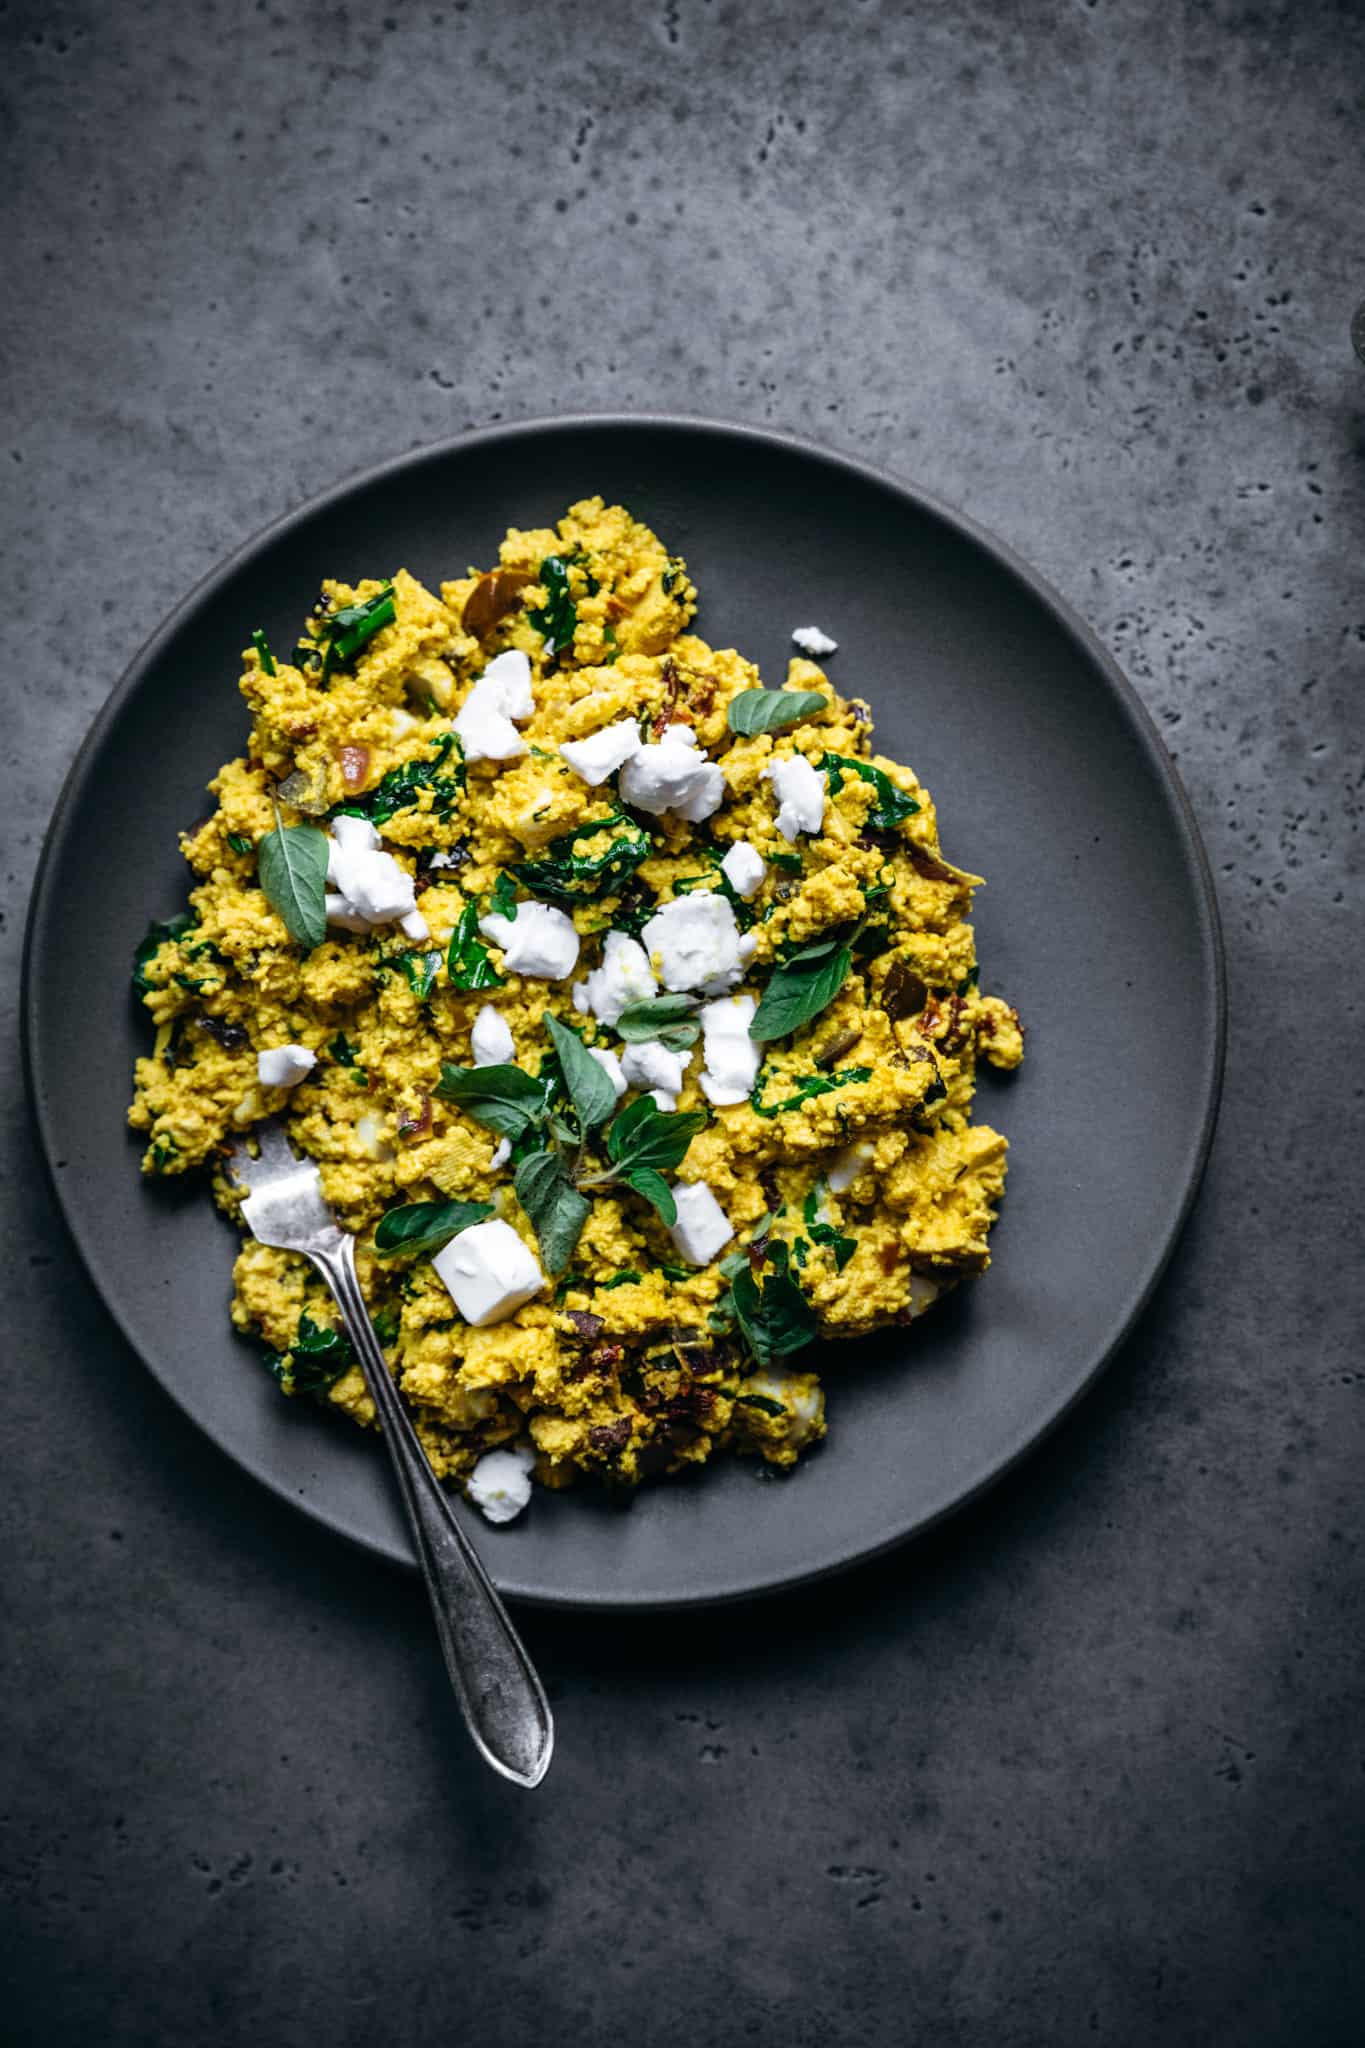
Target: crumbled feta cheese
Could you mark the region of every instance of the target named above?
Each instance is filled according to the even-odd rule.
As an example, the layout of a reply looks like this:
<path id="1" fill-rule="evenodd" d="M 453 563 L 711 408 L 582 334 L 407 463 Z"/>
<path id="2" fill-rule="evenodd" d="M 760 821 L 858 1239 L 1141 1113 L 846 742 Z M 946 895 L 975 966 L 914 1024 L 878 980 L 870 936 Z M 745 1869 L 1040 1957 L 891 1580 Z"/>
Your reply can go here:
<path id="1" fill-rule="evenodd" d="M 592 1014 L 600 1023 L 614 1025 L 628 1004 L 653 997 L 657 991 L 657 982 L 645 949 L 638 941 L 622 933 L 609 932 L 606 938 L 601 964 L 573 987 L 574 1008 L 581 1014 Z"/>
<path id="2" fill-rule="evenodd" d="M 598 1063 L 611 1081 L 616 1098 L 619 1101 L 626 1091 L 628 1084 L 621 1061 L 613 1051 L 603 1048 L 588 1048 L 591 1058 Z"/>
<path id="3" fill-rule="evenodd" d="M 753 897 L 762 884 L 767 872 L 767 865 L 755 847 L 745 839 L 733 843 L 721 861 L 721 869 L 729 883 L 742 898 L 749 899 Z"/>
<path id="4" fill-rule="evenodd" d="M 510 1158 L 512 1148 L 510 1139 L 504 1137 L 499 1140 L 489 1160 L 489 1171 L 496 1171 L 506 1164 Z"/>
<path id="5" fill-rule="evenodd" d="M 756 1395 L 780 1404 L 791 1418 L 791 1425 L 785 1433 L 785 1442 L 793 1448 L 799 1448 L 806 1443 L 820 1422 L 823 1412 L 823 1396 L 819 1387 L 776 1371 L 754 1373 L 743 1384 L 739 1392 Z"/>
<path id="6" fill-rule="evenodd" d="M 328 843 L 327 880 L 333 887 L 324 895 L 327 921 L 358 932 L 400 919 L 409 937 L 428 937 L 426 924 L 417 911 L 413 880 L 392 855 L 382 850 L 378 833 L 368 820 L 342 814 L 335 819 Z M 420 929 L 411 929 L 405 920 L 415 918 Z"/>
<path id="7" fill-rule="evenodd" d="M 910 1280 L 911 1292 L 910 1309 L 912 1317 L 922 1314 L 933 1304 L 942 1291 L 941 1283 L 928 1275 L 917 1271 L 912 1271 Z"/>
<path id="8" fill-rule="evenodd" d="M 699 752 L 690 727 L 668 727 L 660 743 L 642 746 L 622 766 L 619 784 L 622 800 L 655 816 L 670 811 L 690 822 L 699 822 L 712 815 L 724 801 L 725 785 L 721 769 Z"/>
<path id="9" fill-rule="evenodd" d="M 316 1056 L 310 1049 L 297 1044 L 290 1043 L 261 1050 L 257 1059 L 258 1081 L 265 1087 L 288 1088 L 294 1086 L 316 1066 Z"/>
<path id="10" fill-rule="evenodd" d="M 517 758 L 529 751 L 527 745 L 511 720 L 486 698 L 480 698 L 477 684 L 453 721 L 454 730 L 459 735 L 466 763 L 472 764 L 484 760 L 503 762 Z"/>
<path id="11" fill-rule="evenodd" d="M 675 1182 L 672 1189 L 677 1209 L 677 1220 L 669 1229 L 674 1243 L 681 1255 L 691 1264 L 701 1266 L 707 1265 L 733 1236 L 733 1228 L 709 1186 L 705 1183 L 689 1184 Z"/>
<path id="12" fill-rule="evenodd" d="M 750 1036 L 749 1027 L 758 1005 L 751 995 L 725 997 L 704 1006 L 701 1012 L 704 1058 L 701 1087 L 710 1102 L 716 1106 L 733 1105 L 748 1100 L 762 1062 L 762 1048 Z"/>
<path id="13" fill-rule="evenodd" d="M 599 786 L 628 759 L 639 751 L 642 743 L 638 721 L 633 717 L 609 725 L 581 740 L 565 742 L 560 745 L 559 752 L 577 774 L 590 786 Z"/>
<path id="14" fill-rule="evenodd" d="M 511 1063 L 514 1057 L 514 1040 L 510 1028 L 501 1014 L 493 1004 L 483 1004 L 476 1018 L 470 1035 L 474 1066 L 479 1067 Z"/>
<path id="15" fill-rule="evenodd" d="M 429 854 L 426 859 L 426 865 L 432 869 L 453 869 L 465 864 L 468 858 L 467 854 L 462 855 L 451 851 L 442 850 Z"/>
<path id="16" fill-rule="evenodd" d="M 620 1059 L 620 1066 L 625 1080 L 629 1085 L 652 1091 L 657 1107 L 670 1113 L 674 1110 L 692 1054 L 673 1052 L 656 1039 L 626 1045 Z"/>
<path id="17" fill-rule="evenodd" d="M 530 661 L 526 653 L 518 649 L 508 649 L 496 656 L 486 667 L 475 685 L 475 692 L 494 709 L 512 720 L 523 721 L 531 717 L 535 709 Z"/>
<path id="18" fill-rule="evenodd" d="M 770 781 L 779 804 L 776 822 L 778 829 L 790 843 L 800 834 L 819 832 L 823 819 L 827 780 L 825 773 L 816 769 L 803 756 L 795 755 L 787 759 L 771 761 L 763 771 L 764 778 Z"/>
<path id="19" fill-rule="evenodd" d="M 524 1445 L 496 1449 L 484 1454 L 476 1463 L 466 1481 L 467 1496 L 493 1524 L 507 1524 L 524 1510 L 530 1501 L 532 1489 L 531 1474 L 535 1463 L 534 1453 Z"/>
<path id="20" fill-rule="evenodd" d="M 865 1140 L 845 1147 L 831 1164 L 827 1176 L 829 1188 L 836 1193 L 844 1193 L 866 1169 L 874 1155 L 874 1148 L 871 1142 Z"/>
<path id="21" fill-rule="evenodd" d="M 791 640 L 811 658 L 829 655 L 837 651 L 838 643 L 816 626 L 804 626 L 793 630 Z"/>
<path id="22" fill-rule="evenodd" d="M 419 941 L 430 937 L 430 929 L 424 916 L 419 910 L 415 909 L 405 914 L 398 920 L 401 930 L 411 939 Z"/>
<path id="23" fill-rule="evenodd" d="M 742 978 L 743 966 L 757 945 L 754 933 L 740 935 L 731 903 L 714 891 L 698 890 L 667 902 L 643 927 L 642 938 L 652 958 L 657 956 L 661 978 L 670 991 L 700 990 L 708 995 L 724 993 Z"/>
<path id="24" fill-rule="evenodd" d="M 537 1260 L 511 1225 L 496 1217 L 472 1226 L 452 1240 L 430 1260 L 466 1323 L 482 1328 L 504 1319 L 544 1289 L 545 1278 Z"/>
<path id="25" fill-rule="evenodd" d="M 579 955 L 579 937 L 570 917 L 559 908 L 532 900 L 518 904 L 515 920 L 494 912 L 479 919 L 479 931 L 503 949 L 507 971 L 541 979 L 560 980 L 572 973 Z"/>

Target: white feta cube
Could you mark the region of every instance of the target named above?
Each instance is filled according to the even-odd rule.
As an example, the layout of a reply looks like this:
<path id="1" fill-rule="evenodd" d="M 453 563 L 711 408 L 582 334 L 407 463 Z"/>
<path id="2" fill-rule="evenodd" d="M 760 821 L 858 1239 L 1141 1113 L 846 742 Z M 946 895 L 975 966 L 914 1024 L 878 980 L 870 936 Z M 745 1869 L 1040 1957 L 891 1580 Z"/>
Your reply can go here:
<path id="1" fill-rule="evenodd" d="M 599 786 L 626 761 L 640 750 L 641 740 L 638 720 L 627 718 L 607 726 L 583 739 L 561 743 L 559 752 L 577 774 L 591 786 Z"/>
<path id="2" fill-rule="evenodd" d="M 486 1453 L 477 1461 L 466 1481 L 467 1496 L 493 1524 L 507 1524 L 526 1508 L 531 1498 L 535 1454 L 524 1445 L 499 1448 Z"/>
<path id="3" fill-rule="evenodd" d="M 791 639 L 804 653 L 813 658 L 829 655 L 837 651 L 838 643 L 816 626 L 808 625 L 792 630 Z"/>
<path id="4" fill-rule="evenodd" d="M 591 1058 L 599 1064 L 611 1082 L 616 1099 L 619 1101 L 626 1091 L 628 1084 L 620 1059 L 615 1052 L 607 1048 L 588 1048 Z"/>
<path id="5" fill-rule="evenodd" d="M 334 837 L 329 841 L 327 879 L 342 900 L 334 917 L 329 906 L 328 919 L 351 929 L 365 929 L 405 918 L 416 911 L 414 881 L 393 856 L 380 848 L 377 834 L 367 821 L 341 816 L 334 821 Z"/>
<path id="6" fill-rule="evenodd" d="M 333 859 L 336 852 L 351 853 L 378 850 L 381 845 L 381 836 L 372 823 L 367 819 L 342 812 L 333 820 L 329 851 L 327 880 L 335 882 L 336 878 L 333 868 Z"/>
<path id="7" fill-rule="evenodd" d="M 258 1082 L 265 1087 L 292 1088 L 316 1066 L 316 1056 L 311 1050 L 298 1044 L 289 1043 L 260 1050 L 257 1059 Z"/>
<path id="8" fill-rule="evenodd" d="M 519 903 L 515 920 L 498 913 L 489 913 L 479 919 L 479 931 L 503 949 L 506 970 L 537 979 L 560 980 L 572 973 L 579 955 L 579 938 L 571 918 L 557 907 L 532 900 Z"/>
<path id="9" fill-rule="evenodd" d="M 493 1004 L 483 1004 L 476 1018 L 471 1033 L 471 1048 L 475 1067 L 506 1064 L 513 1062 L 515 1047 L 512 1033 L 505 1019 Z"/>
<path id="10" fill-rule="evenodd" d="M 734 1235 L 733 1228 L 710 1187 L 706 1183 L 687 1184 L 675 1182 L 672 1189 L 677 1209 L 677 1218 L 669 1232 L 681 1256 L 693 1265 L 703 1266 L 711 1262 Z"/>
<path id="11" fill-rule="evenodd" d="M 528 655 L 520 649 L 508 649 L 497 655 L 486 667 L 475 685 L 475 693 L 494 710 L 512 720 L 523 721 L 531 717 L 535 710 L 531 666 Z"/>
<path id="12" fill-rule="evenodd" d="M 802 756 L 795 755 L 787 759 L 771 761 L 763 771 L 764 777 L 770 781 L 779 804 L 776 820 L 777 828 L 790 843 L 800 834 L 818 832 L 822 826 L 827 784 L 826 775 Z"/>
<path id="13" fill-rule="evenodd" d="M 516 759 L 528 751 L 527 744 L 510 719 L 486 698 L 480 698 L 477 684 L 453 721 L 454 729 L 459 736 L 466 762 L 470 764 L 485 760 L 500 762 Z"/>
<path id="14" fill-rule="evenodd" d="M 725 788 L 722 770 L 698 751 L 691 728 L 669 727 L 659 743 L 643 746 L 627 759 L 620 773 L 619 790 L 624 801 L 655 816 L 669 812 L 695 823 L 712 815 L 724 800 Z"/>
<path id="15" fill-rule="evenodd" d="M 403 915 L 398 921 L 404 934 L 415 941 L 420 941 L 430 937 L 430 929 L 422 911 L 415 909 Z"/>
<path id="16" fill-rule="evenodd" d="M 628 1085 L 652 1092 L 658 1108 L 671 1112 L 676 1108 L 677 1097 L 692 1055 L 672 1051 L 656 1039 L 626 1045 L 620 1057 L 620 1067 Z"/>
<path id="17" fill-rule="evenodd" d="M 697 890 L 667 902 L 643 927 L 642 940 L 669 991 L 701 990 L 704 994 L 723 994 L 742 978 L 743 965 L 752 954 L 756 941 L 755 934 L 740 934 L 731 903 L 715 891 Z"/>
<path id="18" fill-rule="evenodd" d="M 504 1137 L 499 1139 L 498 1143 L 495 1147 L 489 1161 L 488 1171 L 497 1171 L 507 1163 L 510 1158 L 512 1148 L 510 1139 Z"/>
<path id="19" fill-rule="evenodd" d="M 609 931 L 605 941 L 601 963 L 573 988 L 574 1007 L 581 1014 L 591 1014 L 600 1022 L 613 1027 L 624 1009 L 631 1003 L 653 997 L 657 991 L 657 982 L 646 951 L 638 941 L 622 933 Z"/>
<path id="20" fill-rule="evenodd" d="M 721 861 L 721 869 L 733 889 L 746 900 L 752 898 L 761 886 L 767 873 L 767 865 L 755 847 L 745 839 L 733 843 Z"/>
<path id="21" fill-rule="evenodd" d="M 723 998 L 705 1005 L 701 1011 L 704 1063 L 700 1086 L 710 1102 L 717 1106 L 735 1105 L 749 1098 L 762 1061 L 762 1047 L 752 1039 L 748 1030 L 757 1008 L 755 997 L 743 995 Z"/>
<path id="22" fill-rule="evenodd" d="M 545 1288 L 545 1277 L 534 1255 L 510 1224 L 496 1217 L 474 1225 L 451 1240 L 431 1261 L 465 1323 L 483 1328 L 505 1319 Z"/>

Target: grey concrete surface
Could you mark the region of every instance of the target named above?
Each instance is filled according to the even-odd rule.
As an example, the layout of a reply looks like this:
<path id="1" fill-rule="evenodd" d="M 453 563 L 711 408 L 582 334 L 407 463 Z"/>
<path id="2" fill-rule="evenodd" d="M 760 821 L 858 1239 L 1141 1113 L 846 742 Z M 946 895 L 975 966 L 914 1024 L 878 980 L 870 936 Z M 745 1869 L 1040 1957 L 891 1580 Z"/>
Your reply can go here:
<path id="1" fill-rule="evenodd" d="M 0 1811 L 4 2039 L 18 2043 L 592 2042 L 1332 2045 L 1361 2039 L 1365 1984 L 1360 1512 L 1362 1494 L 1360 912 L 1365 376 L 1347 341 L 1365 275 L 1359 234 L 1365 14 L 1353 4 L 842 4 L 797 0 L 309 6 L 11 0 L 3 9 L 6 398 L 4 1066 L 6 1703 Z M 986 1502 L 917 1548 L 803 1599 L 680 1622 L 526 1620 L 560 1714 L 561 1755 L 542 1793 L 519 1797 L 477 1773 L 455 1727 L 416 1587 L 290 1518 L 191 1432 L 122 1348 L 61 1237 L 27 1127 L 13 1029 L 23 908 L 44 825 L 80 735 L 129 656 L 184 590 L 263 521 L 369 461 L 476 422 L 633 405 L 769 421 L 899 468 L 993 527 L 1050 575 L 1115 649 L 1167 734 L 1202 822 L 1226 912 L 1233 1018 L 1226 1108 L 1204 1196 L 1166 1282 L 1127 1352 L 1058 1437 Z"/>

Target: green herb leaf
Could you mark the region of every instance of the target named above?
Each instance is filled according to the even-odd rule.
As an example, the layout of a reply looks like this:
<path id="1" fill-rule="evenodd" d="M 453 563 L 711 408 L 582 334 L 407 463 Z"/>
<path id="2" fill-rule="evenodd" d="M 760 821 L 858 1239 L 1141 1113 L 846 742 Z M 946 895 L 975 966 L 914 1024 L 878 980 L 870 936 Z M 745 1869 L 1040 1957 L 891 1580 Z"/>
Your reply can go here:
<path id="1" fill-rule="evenodd" d="M 385 1213 L 375 1230 L 374 1249 L 382 1256 L 428 1254 L 439 1250 L 464 1230 L 492 1215 L 494 1205 L 451 1200 L 442 1202 L 422 1202 L 398 1206 Z"/>
<path id="2" fill-rule="evenodd" d="M 496 878 L 490 897 L 490 908 L 492 912 L 504 916 L 510 921 L 515 921 L 518 907 L 517 887 L 513 877 L 504 871 L 500 871 Z"/>
<path id="3" fill-rule="evenodd" d="M 269 677 L 274 677 L 277 673 L 276 664 L 262 629 L 255 629 L 251 635 L 251 642 L 257 653 L 262 671 Z"/>
<path id="4" fill-rule="evenodd" d="M 610 1278 L 600 1284 L 603 1291 L 614 1289 L 625 1284 L 634 1283 L 639 1283 L 641 1276 L 639 1272 L 632 1269 L 622 1269 Z"/>
<path id="5" fill-rule="evenodd" d="M 729 704 L 727 716 L 730 729 L 742 737 L 778 730 L 809 719 L 828 708 L 828 700 L 821 693 L 802 690 L 756 688 L 739 693 Z"/>
<path id="6" fill-rule="evenodd" d="M 286 1393 L 294 1394 L 318 1394 L 324 1392 L 356 1361 L 351 1345 L 342 1332 L 328 1326 L 315 1324 L 308 1312 L 301 1313 L 296 1339 L 284 1353 L 266 1352 L 265 1363 Z"/>
<path id="7" fill-rule="evenodd" d="M 783 1404 L 763 1395 L 749 1394 L 737 1394 L 734 1398 L 735 1404 L 752 1407 L 772 1417 L 781 1417 L 787 1412 Z"/>
<path id="8" fill-rule="evenodd" d="M 227 843 L 231 850 L 240 855 L 248 855 L 254 851 L 254 842 L 247 836 L 235 833 L 227 833 L 226 838 Z"/>
<path id="9" fill-rule="evenodd" d="M 452 989 L 462 992 L 473 992 L 502 985 L 502 978 L 493 969 L 488 948 L 478 934 L 476 905 L 467 903 L 453 928 L 447 952 L 447 968 Z"/>
<path id="10" fill-rule="evenodd" d="M 149 924 L 146 934 L 134 952 L 132 982 L 134 990 L 140 995 L 148 994 L 153 985 L 147 978 L 145 970 L 162 946 L 181 937 L 197 923 L 197 913 L 188 909 L 167 920 L 154 920 Z"/>
<path id="11" fill-rule="evenodd" d="M 457 1103 L 477 1121 L 501 1136 L 516 1139 L 543 1120 L 546 1107 L 545 1083 L 510 1064 L 468 1068 L 446 1064 L 434 1093 L 443 1099 Z"/>
<path id="12" fill-rule="evenodd" d="M 574 1032 L 547 1013 L 544 1021 L 553 1046 L 559 1058 L 565 1086 L 585 1132 L 605 1122 L 614 1111 L 616 1096 L 612 1081 L 599 1063 L 588 1052 Z"/>
<path id="13" fill-rule="evenodd" d="M 335 669 L 349 667 L 358 653 L 376 633 L 396 619 L 396 609 L 391 584 L 371 598 L 342 609 L 325 622 L 330 638 L 324 662 L 322 680 L 326 681 Z"/>
<path id="14" fill-rule="evenodd" d="M 651 1167 L 636 1167 L 623 1171 L 621 1179 L 651 1205 L 667 1225 L 671 1228 L 677 1221 L 676 1201 L 672 1190 L 661 1174 Z"/>
<path id="15" fill-rule="evenodd" d="M 530 1154 L 517 1167 L 514 1180 L 517 1197 L 534 1227 L 548 1272 L 558 1273 L 568 1265 L 590 1211 L 590 1202 L 571 1185 L 559 1156 L 546 1150 Z"/>
<path id="16" fill-rule="evenodd" d="M 607 1153 L 622 1178 L 642 1167 L 667 1170 L 677 1167 L 683 1160 L 693 1137 L 707 1124 L 706 1112 L 662 1112 L 649 1095 L 641 1095 L 624 1108 L 607 1130 Z"/>
<path id="17" fill-rule="evenodd" d="M 572 906 L 601 896 L 619 893 L 652 850 L 648 832 L 620 812 L 599 820 L 589 821 L 551 842 L 536 859 L 516 864 L 512 872 L 539 897 L 547 897 Z M 591 854 L 583 850 L 607 834 L 605 843 Z"/>
<path id="18" fill-rule="evenodd" d="M 739 1271 L 731 1285 L 730 1299 L 738 1325 L 760 1367 L 770 1367 L 777 1359 L 802 1349 L 816 1338 L 816 1317 L 795 1282 L 787 1273 L 773 1273 L 761 1288 L 751 1270 Z"/>
<path id="19" fill-rule="evenodd" d="M 867 815 L 864 826 L 869 830 L 892 831 L 907 819 L 920 811 L 920 803 L 900 789 L 884 772 L 867 762 L 826 752 L 820 764 L 827 773 L 829 794 L 834 796 L 842 787 L 847 775 L 852 774 L 872 784 L 877 793 L 877 802 Z"/>
<path id="20" fill-rule="evenodd" d="M 764 1083 L 761 1075 L 750 1098 L 750 1105 L 758 1116 L 769 1118 L 796 1108 L 808 1100 L 850 1084 L 865 1082 L 871 1078 L 871 1068 L 845 1068 L 837 1073 L 828 1075 L 815 1074 L 801 1078 L 795 1093 L 774 1104 L 765 1105 L 760 1099 Z"/>
<path id="21" fill-rule="evenodd" d="M 546 603 L 542 609 L 528 613 L 529 621 L 545 638 L 547 655 L 552 655 L 572 643 L 577 625 L 576 607 L 570 591 L 570 574 L 568 561 L 557 555 L 551 555 L 540 563 L 536 580 L 546 589 Z"/>
<path id="22" fill-rule="evenodd" d="M 343 1032 L 338 1032 L 326 1047 L 328 1057 L 344 1067 L 352 1067 L 358 1064 L 359 1056 L 357 1051 Z"/>
<path id="23" fill-rule="evenodd" d="M 696 1043 L 701 1027 L 696 1017 L 697 999 L 684 994 L 670 994 L 631 1002 L 621 1013 L 615 1027 L 620 1037 L 628 1043 L 658 1040 L 674 1052 L 684 1050 Z"/>
<path id="24" fill-rule="evenodd" d="M 326 934 L 325 894 L 328 851 L 326 835 L 314 826 L 277 826 L 262 837 L 258 850 L 258 877 L 261 888 L 293 938 L 309 952 L 322 943 Z"/>
<path id="25" fill-rule="evenodd" d="M 424 953 L 409 953 L 402 956 L 400 964 L 411 988 L 418 1001 L 423 1002 L 429 1000 L 442 962 L 442 955 L 438 950 Z"/>
<path id="26" fill-rule="evenodd" d="M 424 791 L 431 790 L 430 818 L 445 824 L 458 807 L 465 788 L 464 754 L 457 734 L 452 730 L 441 734 L 429 754 L 411 760 L 387 772 L 375 787 L 334 807 L 331 815 L 345 814 L 365 817 L 376 826 L 384 823 L 399 812 L 417 807 Z"/>
<path id="27" fill-rule="evenodd" d="M 751 1037 L 758 1043 L 785 1037 L 821 1013 L 834 1000 L 848 975 L 852 962 L 851 946 L 833 941 L 822 941 L 798 951 L 774 969 L 749 1028 Z"/>

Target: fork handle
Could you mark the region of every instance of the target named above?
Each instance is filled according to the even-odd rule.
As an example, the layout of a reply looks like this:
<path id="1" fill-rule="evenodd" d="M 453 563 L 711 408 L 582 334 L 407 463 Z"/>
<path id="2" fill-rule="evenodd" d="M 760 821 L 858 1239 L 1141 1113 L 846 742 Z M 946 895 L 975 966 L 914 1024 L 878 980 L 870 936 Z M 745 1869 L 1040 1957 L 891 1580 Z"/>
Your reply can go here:
<path id="1" fill-rule="evenodd" d="M 353 1238 L 343 1233 L 338 1251 L 308 1253 L 336 1299 L 381 1422 L 413 1533 L 448 1673 L 472 1738 L 487 1762 L 505 1777 L 530 1788 L 539 1783 L 549 1766 L 553 1745 L 553 1720 L 543 1687 L 500 1599 L 429 1464 L 395 1386 L 373 1328 L 355 1268 Z"/>

